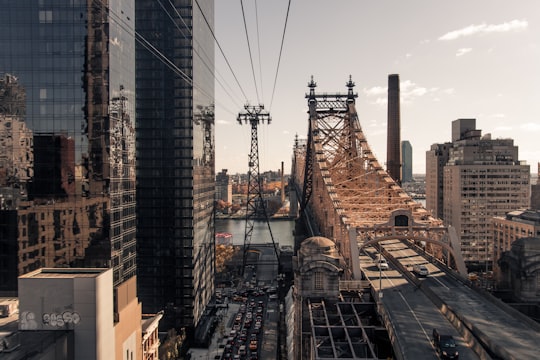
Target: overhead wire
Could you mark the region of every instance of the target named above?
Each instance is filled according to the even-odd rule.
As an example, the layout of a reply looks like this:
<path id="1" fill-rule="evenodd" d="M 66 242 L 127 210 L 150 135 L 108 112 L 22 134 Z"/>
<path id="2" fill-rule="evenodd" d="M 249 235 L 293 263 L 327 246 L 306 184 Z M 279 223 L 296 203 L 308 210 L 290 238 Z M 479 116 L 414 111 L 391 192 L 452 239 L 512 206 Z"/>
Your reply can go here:
<path id="1" fill-rule="evenodd" d="M 243 0 L 240 0 L 244 25 L 247 42 L 250 60 L 253 78 L 254 81 L 256 94 L 258 103 L 261 104 L 260 100 L 258 90 L 254 67 L 252 54 L 251 49 L 248 32 L 245 13 L 243 2 Z"/>
<path id="2" fill-rule="evenodd" d="M 214 32 L 207 19 L 198 1 L 199 0 L 194 0 L 197 5 L 214 39 L 219 48 L 221 53 L 227 64 L 235 80 L 243 95 L 246 100 L 246 102 L 248 98 L 242 87 L 239 82 L 237 77 L 232 68 L 229 61 L 224 52 L 219 42 L 216 37 Z"/>
<path id="3" fill-rule="evenodd" d="M 286 32 L 289 14 L 290 10 L 291 0 L 289 0 L 287 10 L 285 22 L 282 37 L 279 56 L 276 71 L 273 88 L 270 103 L 269 109 L 271 109 L 273 102 L 276 87 L 277 81 L 280 65 L 282 54 L 284 41 Z"/>
<path id="4" fill-rule="evenodd" d="M 189 38 L 179 26 L 174 19 L 167 8 L 164 6 L 160 0 L 156 0 L 166 14 L 186 40 L 192 39 L 195 43 L 199 44 L 199 42 L 193 37 L 192 32 L 188 25 L 178 10 L 173 4 L 170 0 L 167 1 L 171 7 L 175 12 L 177 16 L 180 20 L 191 37 Z M 222 83 L 219 78 L 215 77 L 215 72 L 217 72 L 223 80 L 223 77 L 216 68 L 212 69 L 198 51 L 196 47 L 192 47 L 194 52 L 201 60 L 207 69 L 214 77 L 217 82 L 228 96 L 233 102 L 236 107 L 240 107 L 239 106 L 235 99 L 229 92 Z M 202 52 L 208 60 L 210 60 L 208 54 L 204 51 L 204 47 L 201 46 Z"/>
<path id="5" fill-rule="evenodd" d="M 264 88 L 263 84 L 262 67 L 262 62 L 260 42 L 259 22 L 258 11 L 258 7 L 257 0 L 255 0 L 255 15 L 256 19 L 257 39 L 258 50 L 259 64 L 259 73 L 261 92 L 261 96 L 264 104 Z"/>
<path id="6" fill-rule="evenodd" d="M 116 17 L 116 24 L 130 35 L 134 33 L 134 39 L 166 66 L 178 75 L 190 85 L 194 87 L 207 97 L 215 100 L 213 96 L 209 94 L 202 88 L 193 82 L 192 78 L 184 72 L 160 51 L 138 32 L 128 23 L 106 4 L 101 0 L 97 0 L 99 3 L 101 8 L 106 10 L 113 16 L 110 18 Z M 232 114 L 235 114 L 222 104 L 218 104 L 226 111 Z"/>

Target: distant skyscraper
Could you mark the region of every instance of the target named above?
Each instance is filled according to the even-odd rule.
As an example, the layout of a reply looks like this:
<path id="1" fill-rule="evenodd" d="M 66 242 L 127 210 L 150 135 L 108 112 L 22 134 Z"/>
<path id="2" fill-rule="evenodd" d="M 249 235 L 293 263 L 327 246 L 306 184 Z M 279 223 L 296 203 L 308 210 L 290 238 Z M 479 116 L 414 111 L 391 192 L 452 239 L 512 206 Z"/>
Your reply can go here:
<path id="1" fill-rule="evenodd" d="M 145 314 L 166 310 L 161 323 L 164 328 L 185 327 L 190 334 L 199 323 L 214 291 L 214 223 L 213 219 L 215 184 L 214 153 L 214 40 L 213 36 L 214 16 L 214 0 L 176 0 L 165 2 L 150 0 L 136 0 L 136 32 L 157 49 L 160 53 L 138 42 L 136 50 L 137 76 L 137 182 L 138 290 Z"/>
<path id="2" fill-rule="evenodd" d="M 231 203 L 232 201 L 232 182 L 230 177 L 227 173 L 227 169 L 222 169 L 222 171 L 216 175 L 216 200 L 223 200 L 224 202 Z"/>
<path id="3" fill-rule="evenodd" d="M 388 78 L 388 107 L 387 130 L 387 172 L 396 182 L 401 183 L 401 160 L 400 125 L 400 97 L 399 74 L 391 74 Z"/>
<path id="4" fill-rule="evenodd" d="M 401 142 L 402 166 L 402 182 L 409 182 L 413 181 L 413 175 L 412 168 L 413 164 L 412 147 L 411 143 L 407 139 Z"/>
<path id="5" fill-rule="evenodd" d="M 444 167 L 448 161 L 450 148 L 452 147 L 452 143 L 445 143 L 443 144 L 432 144 L 431 149 L 426 152 L 426 173 L 425 177 L 426 189 L 426 209 L 430 211 L 435 218 L 443 219 L 443 195 L 444 173 Z"/>
<path id="6" fill-rule="evenodd" d="M 448 161 L 444 167 L 443 202 L 443 219 L 446 224 L 454 226 L 460 238 L 463 257 L 469 268 L 477 266 L 490 267 L 493 260 L 493 234 L 490 228 L 491 219 L 496 216 L 502 216 L 511 211 L 530 207 L 530 168 L 518 159 L 518 147 L 513 145 L 513 139 L 492 139 L 489 135 L 481 136 L 481 130 L 475 129 L 475 119 L 459 119 L 452 122 L 452 145 L 449 150 Z"/>

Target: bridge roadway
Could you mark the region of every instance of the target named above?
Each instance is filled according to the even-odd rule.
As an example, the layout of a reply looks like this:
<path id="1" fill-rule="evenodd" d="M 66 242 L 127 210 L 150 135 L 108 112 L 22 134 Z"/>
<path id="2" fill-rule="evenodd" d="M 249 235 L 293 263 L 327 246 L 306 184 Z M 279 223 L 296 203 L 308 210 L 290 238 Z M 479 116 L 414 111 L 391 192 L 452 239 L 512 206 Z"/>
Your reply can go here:
<path id="1" fill-rule="evenodd" d="M 460 359 L 531 359 L 538 358 L 538 343 L 540 339 L 540 325 L 491 296 L 468 286 L 464 282 L 453 275 L 442 270 L 435 264 L 429 262 L 406 245 L 397 241 L 385 241 L 383 253 L 390 263 L 390 270 L 379 271 L 373 260 L 378 256 L 374 248 L 366 249 L 366 253 L 360 255 L 360 266 L 378 293 L 381 286 L 383 295 L 380 301 L 380 311 L 394 344 L 396 355 L 401 359 L 436 359 L 437 355 L 431 341 L 432 328 L 437 328 L 439 332 L 453 335 L 458 344 Z M 416 278 L 411 272 L 412 265 L 418 263 L 425 263 L 431 274 L 423 279 Z"/>

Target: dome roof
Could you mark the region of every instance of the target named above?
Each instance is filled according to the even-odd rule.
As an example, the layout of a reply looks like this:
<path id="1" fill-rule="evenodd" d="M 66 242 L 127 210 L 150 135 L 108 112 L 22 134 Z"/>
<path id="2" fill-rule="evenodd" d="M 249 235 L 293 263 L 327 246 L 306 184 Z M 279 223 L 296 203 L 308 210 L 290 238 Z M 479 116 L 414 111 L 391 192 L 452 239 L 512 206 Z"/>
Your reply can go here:
<path id="1" fill-rule="evenodd" d="M 315 236 L 306 239 L 301 243 L 301 247 L 300 252 L 305 255 L 322 254 L 332 255 L 336 250 L 335 243 L 331 240 L 327 238 L 320 236 Z"/>

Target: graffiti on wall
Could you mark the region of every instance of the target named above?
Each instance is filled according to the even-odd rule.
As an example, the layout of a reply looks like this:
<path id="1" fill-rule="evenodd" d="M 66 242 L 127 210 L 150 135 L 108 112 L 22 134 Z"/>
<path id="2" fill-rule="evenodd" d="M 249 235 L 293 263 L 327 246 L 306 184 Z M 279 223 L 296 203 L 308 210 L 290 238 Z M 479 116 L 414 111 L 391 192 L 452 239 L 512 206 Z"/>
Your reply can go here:
<path id="1" fill-rule="evenodd" d="M 59 327 L 72 326 L 76 325 L 80 323 L 81 319 L 80 315 L 76 312 L 67 310 L 61 313 L 44 313 L 42 316 L 42 322 L 44 326 Z M 20 326 L 21 330 L 34 330 L 38 329 L 38 325 L 35 313 L 28 311 L 23 311 L 20 316 Z"/>

